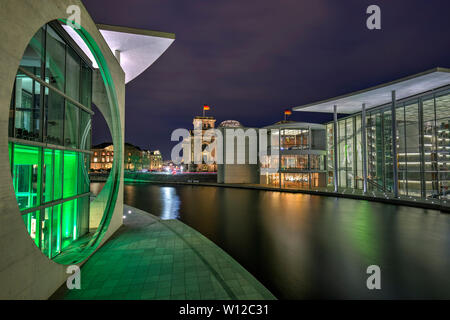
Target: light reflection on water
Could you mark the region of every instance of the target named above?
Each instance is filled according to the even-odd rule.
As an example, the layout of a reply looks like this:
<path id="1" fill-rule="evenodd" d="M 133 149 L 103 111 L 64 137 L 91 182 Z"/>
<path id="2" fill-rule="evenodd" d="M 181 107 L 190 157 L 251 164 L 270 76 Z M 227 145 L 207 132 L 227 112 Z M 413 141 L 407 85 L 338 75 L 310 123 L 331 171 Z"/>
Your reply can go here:
<path id="1" fill-rule="evenodd" d="M 162 211 L 159 217 L 164 220 L 175 219 L 179 219 L 180 200 L 178 196 L 174 187 L 169 187 L 161 187 L 160 190 L 161 193 L 160 200 L 162 203 Z"/>
<path id="2" fill-rule="evenodd" d="M 316 298 L 358 298 L 367 299 L 390 298 L 450 298 L 450 215 L 430 210 L 348 199 L 287 193 L 237 189 L 194 186 L 164 186 L 144 184 L 125 185 L 124 192 L 125 203 L 166 219 L 177 218 L 200 232 L 221 247 L 240 263 L 279 298 L 295 299 Z M 376 291 L 366 289 L 367 267 L 373 264 L 379 265 L 382 273 L 382 290 Z"/>

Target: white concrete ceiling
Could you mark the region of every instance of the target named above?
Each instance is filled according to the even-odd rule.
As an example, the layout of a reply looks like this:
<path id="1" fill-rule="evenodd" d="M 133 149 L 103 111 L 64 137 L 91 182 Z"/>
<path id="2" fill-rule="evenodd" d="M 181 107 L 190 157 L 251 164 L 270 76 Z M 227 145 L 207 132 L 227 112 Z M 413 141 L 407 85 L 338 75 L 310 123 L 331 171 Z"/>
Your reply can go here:
<path id="1" fill-rule="evenodd" d="M 114 55 L 116 55 L 116 51 L 120 51 L 120 64 L 125 73 L 125 83 L 132 81 L 154 63 L 167 49 L 171 45 L 175 39 L 175 35 L 170 33 L 158 32 L 140 29 L 105 25 L 97 25 L 100 31 L 111 50 Z M 67 25 L 62 25 L 66 31 L 83 51 L 91 60 L 94 68 L 99 68 L 91 52 L 75 31 Z"/>
<path id="2" fill-rule="evenodd" d="M 450 69 L 444 68 L 436 68 L 431 70 L 418 74 L 391 82 L 338 97 L 292 108 L 296 111 L 321 112 L 328 113 L 333 113 L 333 108 L 336 104 L 338 113 L 352 114 L 361 111 L 364 102 L 367 109 L 392 102 L 392 91 L 396 90 L 396 99 L 399 100 L 450 84 Z"/>

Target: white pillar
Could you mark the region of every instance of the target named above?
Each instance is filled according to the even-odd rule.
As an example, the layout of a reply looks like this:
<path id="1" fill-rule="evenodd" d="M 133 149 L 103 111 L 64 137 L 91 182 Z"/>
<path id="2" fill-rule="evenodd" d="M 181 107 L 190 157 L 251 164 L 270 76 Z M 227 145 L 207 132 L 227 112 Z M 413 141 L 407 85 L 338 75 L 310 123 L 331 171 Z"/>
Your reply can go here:
<path id="1" fill-rule="evenodd" d="M 363 192 L 366 193 L 367 191 L 367 153 L 366 132 L 366 107 L 364 102 L 362 105 L 361 130 L 362 150 L 362 155 L 363 175 Z"/>
<path id="2" fill-rule="evenodd" d="M 334 121 L 333 125 L 334 137 L 334 191 L 338 193 L 338 149 L 337 140 L 338 142 L 337 135 L 338 131 L 337 128 L 338 124 L 337 119 L 337 105 L 334 105 L 334 113 L 333 117 Z"/>

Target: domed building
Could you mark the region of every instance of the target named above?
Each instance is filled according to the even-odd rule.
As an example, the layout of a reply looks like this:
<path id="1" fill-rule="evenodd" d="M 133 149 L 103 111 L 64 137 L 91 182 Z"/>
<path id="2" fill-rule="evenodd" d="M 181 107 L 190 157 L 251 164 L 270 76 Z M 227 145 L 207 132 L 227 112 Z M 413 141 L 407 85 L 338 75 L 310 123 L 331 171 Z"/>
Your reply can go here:
<path id="1" fill-rule="evenodd" d="M 243 126 L 239 121 L 235 120 L 225 120 L 220 123 L 219 128 L 242 128 Z"/>

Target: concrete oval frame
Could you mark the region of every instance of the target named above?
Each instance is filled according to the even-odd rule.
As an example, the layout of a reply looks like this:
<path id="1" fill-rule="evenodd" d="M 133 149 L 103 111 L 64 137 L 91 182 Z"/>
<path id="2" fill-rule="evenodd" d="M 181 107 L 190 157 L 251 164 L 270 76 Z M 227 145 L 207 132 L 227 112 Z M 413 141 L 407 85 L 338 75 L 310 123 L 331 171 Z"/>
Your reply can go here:
<path id="1" fill-rule="evenodd" d="M 3 31 L 0 37 L 0 64 L 1 68 L 0 79 L 2 83 L 0 91 L 0 169 L 0 248 L 2 255 L 0 262 L 0 282 L 2 287 L 0 299 L 47 299 L 67 279 L 66 267 L 44 256 L 34 244 L 24 226 L 17 203 L 13 186 L 9 162 L 8 141 L 9 106 L 17 69 L 26 47 L 34 34 L 40 27 L 53 20 L 66 20 L 69 16 L 66 9 L 71 5 L 77 5 L 81 10 L 81 28 L 77 32 L 95 51 L 103 67 L 100 71 L 105 82 L 106 90 L 110 103 L 98 106 L 107 121 L 111 131 L 115 150 L 113 168 L 103 191 L 99 194 L 97 202 L 103 210 L 98 229 L 89 243 L 82 251 L 74 252 L 70 260 L 60 262 L 80 265 L 122 225 L 123 207 L 123 196 L 122 143 L 124 136 L 124 106 L 125 76 L 123 71 L 80 0 L 49 0 L 44 3 L 31 0 L 25 0 L 18 2 L 14 0 L 3 0 L 2 5 L 4 19 L 0 20 L 0 26 Z"/>

